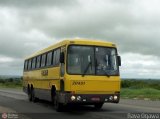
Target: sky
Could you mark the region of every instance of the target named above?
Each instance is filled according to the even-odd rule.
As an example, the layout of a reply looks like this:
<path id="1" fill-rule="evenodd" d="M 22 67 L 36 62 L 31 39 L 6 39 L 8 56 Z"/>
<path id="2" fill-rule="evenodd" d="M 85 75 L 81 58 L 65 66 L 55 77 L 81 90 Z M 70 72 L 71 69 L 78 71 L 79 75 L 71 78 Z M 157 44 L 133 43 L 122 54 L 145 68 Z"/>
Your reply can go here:
<path id="1" fill-rule="evenodd" d="M 56 43 L 64 39 L 69 38 L 77 38 L 98 39 L 113 42 L 117 45 L 119 53 L 121 57 L 122 61 L 122 65 L 120 68 L 120 73 L 122 78 L 148 78 L 146 79 L 157 78 L 157 80 L 160 76 L 160 6 L 160 0 L 0 0 L 0 75 L 23 75 L 23 68 L 24 58 L 29 55 L 52 44 Z"/>

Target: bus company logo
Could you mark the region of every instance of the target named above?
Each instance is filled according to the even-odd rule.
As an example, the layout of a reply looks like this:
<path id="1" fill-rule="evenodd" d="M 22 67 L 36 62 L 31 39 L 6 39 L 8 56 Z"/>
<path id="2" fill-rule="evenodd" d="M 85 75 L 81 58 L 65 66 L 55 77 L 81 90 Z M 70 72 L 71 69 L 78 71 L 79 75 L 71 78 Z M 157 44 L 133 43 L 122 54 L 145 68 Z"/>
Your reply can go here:
<path id="1" fill-rule="evenodd" d="M 2 119 L 7 119 L 8 115 L 7 117 L 7 113 L 2 113 Z"/>
<path id="2" fill-rule="evenodd" d="M 83 81 L 74 81 L 73 80 L 72 85 L 85 85 L 85 82 Z"/>
<path id="3" fill-rule="evenodd" d="M 42 76 L 48 76 L 48 70 L 42 70 L 41 73 Z"/>

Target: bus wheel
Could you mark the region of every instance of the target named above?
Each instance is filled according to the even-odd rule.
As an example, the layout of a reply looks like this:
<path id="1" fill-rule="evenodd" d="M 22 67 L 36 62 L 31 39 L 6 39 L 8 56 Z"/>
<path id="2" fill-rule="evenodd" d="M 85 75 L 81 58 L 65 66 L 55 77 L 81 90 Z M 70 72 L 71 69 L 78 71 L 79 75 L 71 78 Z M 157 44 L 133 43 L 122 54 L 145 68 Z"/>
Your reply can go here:
<path id="1" fill-rule="evenodd" d="M 63 111 L 63 104 L 61 103 L 59 103 L 57 95 L 56 94 L 54 101 L 54 105 L 57 112 L 59 112 Z"/>
<path id="2" fill-rule="evenodd" d="M 31 103 L 32 99 L 32 91 L 30 87 L 28 85 L 28 99 Z"/>
<path id="3" fill-rule="evenodd" d="M 51 92 L 51 100 L 53 105 L 55 105 L 55 101 L 56 91 L 55 87 L 52 87 Z"/>
<path id="4" fill-rule="evenodd" d="M 34 103 L 38 101 L 38 99 L 39 98 L 35 97 L 35 92 L 33 87 L 31 91 L 32 91 L 31 95 L 32 93 L 32 100 Z"/>
<path id="5" fill-rule="evenodd" d="M 94 104 L 95 109 L 99 110 L 100 109 L 102 108 L 103 104 L 104 103 L 98 103 Z"/>

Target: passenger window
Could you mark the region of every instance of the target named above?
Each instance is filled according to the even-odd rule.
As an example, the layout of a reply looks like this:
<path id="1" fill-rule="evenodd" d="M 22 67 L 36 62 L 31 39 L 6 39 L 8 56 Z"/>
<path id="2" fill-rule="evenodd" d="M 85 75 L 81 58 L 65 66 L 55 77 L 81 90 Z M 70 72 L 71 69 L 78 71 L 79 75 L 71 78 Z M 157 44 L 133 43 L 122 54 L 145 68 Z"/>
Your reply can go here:
<path id="1" fill-rule="evenodd" d="M 60 52 L 60 49 L 57 49 L 54 51 L 53 64 L 55 66 L 59 65 Z"/>
<path id="2" fill-rule="evenodd" d="M 53 57 L 53 64 L 55 67 L 56 61 L 56 55 L 57 53 L 55 49 Z"/>
<path id="3" fill-rule="evenodd" d="M 42 56 L 41 67 L 45 67 L 46 65 L 46 54 L 43 54 Z"/>
<path id="4" fill-rule="evenodd" d="M 31 65 L 32 61 L 31 63 L 32 60 L 30 58 L 28 66 L 28 70 L 32 69 L 31 68 L 31 67 L 32 63 Z"/>
<path id="5" fill-rule="evenodd" d="M 37 57 L 36 66 L 36 68 L 39 68 L 40 67 L 41 55 Z"/>
<path id="6" fill-rule="evenodd" d="M 24 69 L 26 72 L 28 64 L 28 60 L 26 60 L 24 65 Z"/>
<path id="7" fill-rule="evenodd" d="M 52 63 L 52 52 L 49 52 L 47 55 L 47 66 L 50 66 Z"/>
<path id="8" fill-rule="evenodd" d="M 35 69 L 36 63 L 36 57 L 32 59 L 32 69 Z"/>
<path id="9" fill-rule="evenodd" d="M 56 65 L 59 65 L 60 55 L 60 49 L 57 49 L 56 60 Z"/>

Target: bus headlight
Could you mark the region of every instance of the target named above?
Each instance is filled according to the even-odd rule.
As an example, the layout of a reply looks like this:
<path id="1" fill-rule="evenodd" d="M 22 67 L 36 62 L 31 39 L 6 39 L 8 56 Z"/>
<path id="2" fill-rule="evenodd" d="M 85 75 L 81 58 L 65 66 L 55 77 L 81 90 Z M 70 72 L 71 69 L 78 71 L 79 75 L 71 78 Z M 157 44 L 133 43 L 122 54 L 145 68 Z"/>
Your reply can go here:
<path id="1" fill-rule="evenodd" d="M 75 96 L 71 96 L 71 99 L 72 101 L 76 99 L 76 97 Z"/>
<path id="2" fill-rule="evenodd" d="M 117 100 L 118 98 L 119 97 L 115 95 L 114 98 L 114 100 Z"/>

